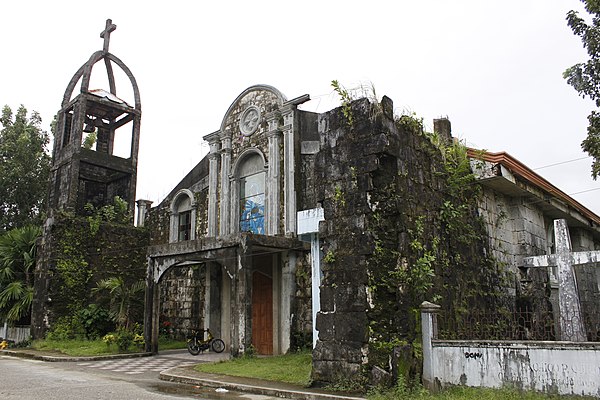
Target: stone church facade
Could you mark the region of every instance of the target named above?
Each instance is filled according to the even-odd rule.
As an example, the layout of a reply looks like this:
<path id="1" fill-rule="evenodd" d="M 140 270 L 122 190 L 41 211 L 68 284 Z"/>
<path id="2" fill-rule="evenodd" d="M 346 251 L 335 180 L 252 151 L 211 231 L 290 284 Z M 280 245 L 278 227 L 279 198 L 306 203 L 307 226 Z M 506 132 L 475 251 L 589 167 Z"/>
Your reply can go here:
<path id="1" fill-rule="evenodd" d="M 225 341 L 227 350 L 236 355 L 252 351 L 262 354 L 282 354 L 301 347 L 313 346 L 313 381 L 338 382 L 364 375 L 365 366 L 376 367 L 377 351 L 400 341 L 411 342 L 419 330 L 413 312 L 423 300 L 437 301 L 456 316 L 468 307 L 558 313 L 556 284 L 552 269 L 526 269 L 525 257 L 553 253 L 552 220 L 562 218 L 569 224 L 574 251 L 600 249 L 600 218 L 508 154 L 466 149 L 467 171 L 457 180 L 450 150 L 461 152 L 461 146 L 454 146 L 448 119 L 434 120 L 434 134 L 425 134 L 418 119 L 394 116 L 392 99 L 385 97 L 379 102 L 359 99 L 322 114 L 301 110 L 309 95 L 288 99 L 278 89 L 265 85 L 250 86 L 232 101 L 217 130 L 204 136 L 210 150 L 159 204 L 137 200 L 139 232 L 132 227 L 103 227 L 98 237 L 107 245 L 73 244 L 73 219 L 64 222 L 64 211 L 85 218 L 87 203 L 99 209 L 119 195 L 133 216 L 142 105 L 134 76 L 122 61 L 108 51 L 108 37 L 115 27 L 107 20 L 104 50 L 97 52 L 77 71 L 67 88 L 59 115 L 49 190 L 50 208 L 38 262 L 32 324 L 35 336 L 41 338 L 60 308 L 68 311 L 74 290 L 88 292 L 95 282 L 110 273 L 107 262 L 115 264 L 130 282 L 146 276 L 144 328 L 147 350 L 158 352 L 158 339 L 168 325 L 170 334 L 183 338 L 193 328 L 207 328 Z M 581 303 L 586 314 L 597 312 L 600 289 L 599 270 L 594 265 L 577 268 Z M 111 62 L 121 68 L 132 84 L 135 103 L 132 107 L 117 97 Z M 89 90 L 89 77 L 94 63 L 105 61 L 109 75 L 109 90 Z M 131 132 L 131 147 L 128 155 L 113 155 L 115 132 Z M 92 271 L 81 276 L 85 284 L 70 288 L 59 280 L 62 267 L 72 279 L 88 267 Z M 94 150 L 82 147 L 85 132 L 98 134 Z M 588 340 L 597 340 L 598 325 L 591 325 Z M 134 247 L 144 254 L 126 258 Z M 73 247 L 82 261 L 73 265 Z M 389 354 L 383 354 L 381 368 L 386 368 Z M 66 243 L 71 254 L 58 251 Z M 78 81 L 81 91 L 72 97 Z"/>
<path id="2" fill-rule="evenodd" d="M 313 338 L 313 380 L 325 382 L 339 381 L 344 376 L 359 375 L 369 361 L 369 344 L 376 340 L 372 330 L 375 264 L 378 242 L 398 251 L 398 261 L 411 265 L 412 249 L 407 237 L 420 217 L 436 225 L 447 197 L 440 167 L 440 151 L 421 133 L 395 127 L 392 101 L 386 97 L 379 106 L 364 99 L 351 103 L 355 125 L 348 126 L 342 107 L 319 115 L 298 108 L 309 96 L 288 100 L 276 88 L 258 84 L 243 91 L 226 111 L 220 129 L 204 137 L 211 151 L 192 169 L 160 204 L 144 213 L 144 223 L 150 230 L 147 304 L 153 304 L 145 324 L 150 342 L 155 344 L 163 322 L 174 323 L 182 333 L 195 326 L 208 327 L 222 337 L 233 354 L 241 354 L 251 346 L 260 354 L 281 354 L 298 347 L 298 338 Z M 500 300 L 494 304 L 515 311 L 557 312 L 557 285 L 551 270 L 529 270 L 523 266 L 524 257 L 552 252 L 552 220 L 567 218 L 575 250 L 600 248 L 600 218 L 509 155 L 467 149 L 475 179 L 472 185 L 482 188 L 473 213 L 484 223 L 484 241 L 477 244 L 457 244 L 454 251 L 466 253 L 475 282 L 481 265 L 493 257 L 497 270 L 487 277 L 505 276 L 492 285 Z M 593 265 L 577 269 L 583 306 L 594 313 L 600 288 L 600 276 Z M 433 123 L 438 136 L 451 141 L 450 122 L 444 118 Z M 379 232 L 379 212 L 396 225 Z M 410 337 L 410 323 L 400 317 L 400 336 Z M 440 278 L 433 286 L 450 285 L 452 279 Z M 443 233 L 425 227 L 429 239 Z M 303 220 L 308 214 L 314 227 L 306 229 Z M 472 306 L 491 306 L 480 297 Z M 441 277 L 446 273 L 435 265 L 434 272 Z M 393 186 L 396 199 L 389 196 L 389 188 Z"/>
<path id="3" fill-rule="evenodd" d="M 204 137 L 210 147 L 209 153 L 158 206 L 149 210 L 144 225 L 150 228 L 152 245 L 148 251 L 152 296 L 146 300 L 154 305 L 152 317 L 153 334 L 155 339 L 161 325 L 167 321 L 183 331 L 196 327 L 208 327 L 228 344 L 234 353 L 243 352 L 251 345 L 261 354 L 282 354 L 290 349 L 293 325 L 301 329 L 309 324 L 306 304 L 296 300 L 303 289 L 298 277 L 309 266 L 309 247 L 296 237 L 297 210 L 315 206 L 306 202 L 305 197 L 297 195 L 303 184 L 299 170 L 304 153 L 302 149 L 313 137 L 316 114 L 299 111 L 297 106 L 307 100 L 308 95 L 289 100 L 275 88 L 259 84 L 243 91 L 225 113 L 220 129 Z M 183 294 L 173 302 L 176 293 Z"/>

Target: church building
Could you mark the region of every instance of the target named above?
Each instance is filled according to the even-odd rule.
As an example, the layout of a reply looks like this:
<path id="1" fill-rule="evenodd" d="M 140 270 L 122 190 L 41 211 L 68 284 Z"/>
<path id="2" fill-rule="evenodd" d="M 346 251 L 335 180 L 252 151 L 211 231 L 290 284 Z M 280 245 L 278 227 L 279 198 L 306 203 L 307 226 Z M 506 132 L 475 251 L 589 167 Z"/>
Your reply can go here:
<path id="1" fill-rule="evenodd" d="M 195 328 L 209 328 L 234 356 L 251 352 L 270 356 L 306 347 L 313 348 L 313 382 L 339 382 L 364 373 L 366 365 L 385 369 L 392 344 L 413 342 L 419 330 L 415 311 L 424 299 L 438 303 L 455 319 L 474 308 L 534 313 L 534 322 L 522 328 L 528 338 L 535 338 L 535 324 L 543 321 L 552 338 L 562 337 L 557 324 L 560 312 L 557 270 L 552 268 L 531 268 L 528 257 L 555 254 L 554 220 L 566 220 L 573 251 L 600 250 L 600 217 L 508 154 L 469 149 L 453 140 L 448 118 L 434 120 L 434 133 L 427 133 L 417 118 L 395 115 L 392 99 L 342 99 L 342 106 L 322 114 L 301 110 L 309 95 L 290 98 L 271 85 L 253 85 L 242 91 L 224 111 L 221 126 L 203 136 L 210 149 L 158 205 L 135 198 L 142 104 L 135 78 L 127 66 L 108 50 L 110 33 L 116 28 L 109 19 L 103 33 L 104 49 L 94 53 L 69 81 L 59 113 L 49 191 L 49 210 L 37 268 L 32 323 L 33 337 L 41 337 L 52 322 L 79 307 L 87 307 L 89 292 L 98 280 L 117 272 L 130 283 L 146 279 L 144 323 L 146 350 L 157 352 L 161 334 L 183 338 Z M 600 273 L 594 263 L 575 267 L 587 341 L 599 341 Z M 125 204 L 128 227 L 104 225 L 90 243 L 82 243 L 76 229 L 90 229 L 90 211 L 110 207 L 116 196 Z M 113 64 L 124 72 L 133 88 L 134 104 L 130 105 L 117 96 Z M 109 88 L 89 89 L 91 68 L 101 61 L 106 65 Z M 127 154 L 114 154 L 115 136 L 126 134 L 131 145 Z M 133 209 L 137 206 L 139 231 L 133 227 Z M 84 145 L 89 134 L 98 136 L 93 146 Z"/>

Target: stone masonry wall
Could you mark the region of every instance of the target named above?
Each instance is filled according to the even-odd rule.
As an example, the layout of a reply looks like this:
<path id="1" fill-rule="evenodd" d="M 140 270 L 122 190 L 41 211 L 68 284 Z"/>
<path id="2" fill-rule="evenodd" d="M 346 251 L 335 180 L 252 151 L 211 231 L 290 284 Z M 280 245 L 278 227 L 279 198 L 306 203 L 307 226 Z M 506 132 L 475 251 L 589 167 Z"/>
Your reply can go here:
<path id="1" fill-rule="evenodd" d="M 162 278 L 160 284 L 160 296 L 162 300 L 160 306 L 160 319 L 159 321 L 161 333 L 175 339 L 181 340 L 191 333 L 191 329 L 198 328 L 204 328 L 204 317 L 205 279 L 206 270 L 204 265 L 195 265 L 197 266 L 174 267 L 169 269 Z"/>
<path id="2" fill-rule="evenodd" d="M 296 260 L 295 275 L 295 288 L 290 346 L 290 350 L 294 351 L 312 347 L 312 327 L 311 286 L 311 267 L 310 254 L 299 256 Z"/>
<path id="3" fill-rule="evenodd" d="M 320 152 L 316 154 L 314 176 L 316 200 L 323 204 L 325 219 L 320 226 L 322 249 L 321 311 L 317 315 L 318 342 L 313 354 L 313 381 L 336 383 L 362 379 L 370 366 L 369 356 L 374 343 L 389 344 L 414 340 L 418 328 L 414 311 L 423 299 L 434 300 L 453 313 L 468 305 L 499 307 L 506 292 L 498 263 L 486 256 L 489 252 L 486 234 L 473 199 L 477 194 L 476 185 L 465 185 L 455 180 L 440 151 L 423 132 L 419 122 L 413 118 L 394 118 L 391 101 L 385 97 L 380 106 L 363 99 L 350 103 L 354 123 L 349 124 L 344 112 L 348 113 L 348 106 L 319 115 Z"/>
<path id="4" fill-rule="evenodd" d="M 79 310 L 99 301 L 92 291 L 100 280 L 112 277 L 122 277 L 127 286 L 145 279 L 147 264 L 145 255 L 149 239 L 148 230 L 126 225 L 107 223 L 100 224 L 97 232 L 93 233 L 89 222 L 83 218 L 56 212 L 54 222 L 48 229 L 41 244 L 35 275 L 35 296 L 33 305 L 32 334 L 35 338 L 42 338 L 48 329 L 61 317 L 71 316 Z M 142 321 L 143 306 L 139 308 L 140 314 L 133 316 L 135 321 Z"/>
<path id="5" fill-rule="evenodd" d="M 511 197 L 498 192 L 490 188 L 485 187 L 480 200 L 479 213 L 485 219 L 490 249 L 497 260 L 501 262 L 514 278 L 514 286 L 507 288 L 508 294 L 514 301 L 516 310 L 520 312 L 533 312 L 537 314 L 536 320 L 542 321 L 553 313 L 551 286 L 549 279 L 548 271 L 541 269 L 520 269 L 524 257 L 546 254 L 547 238 L 547 222 L 542 211 L 519 197 Z"/>

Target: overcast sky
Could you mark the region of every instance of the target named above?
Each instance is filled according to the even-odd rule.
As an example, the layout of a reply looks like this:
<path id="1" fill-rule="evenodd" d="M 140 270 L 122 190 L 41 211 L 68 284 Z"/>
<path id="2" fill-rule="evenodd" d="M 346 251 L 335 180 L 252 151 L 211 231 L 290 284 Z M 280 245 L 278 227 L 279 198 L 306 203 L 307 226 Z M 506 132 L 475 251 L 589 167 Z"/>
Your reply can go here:
<path id="1" fill-rule="evenodd" d="M 600 183 L 590 179 L 590 159 L 568 162 L 586 157 L 579 145 L 586 135 L 587 117 L 594 104 L 581 98 L 561 77 L 564 69 L 588 58 L 579 40 L 566 25 L 565 16 L 570 9 L 584 11 L 580 0 L 510 0 L 282 1 L 80 1 L 45 1 L 21 0 L 4 2 L 0 8 L 0 104 L 15 108 L 21 104 L 42 114 L 44 128 L 48 129 L 71 77 L 103 43 L 99 36 L 108 17 L 118 26 L 111 36 L 110 51 L 129 67 L 140 85 L 142 117 L 137 196 L 159 202 L 209 150 L 202 137 L 219 129 L 224 113 L 238 94 L 253 84 L 267 84 L 277 88 L 290 99 L 308 93 L 312 99 L 301 108 L 322 113 L 340 104 L 329 83 L 335 78 L 348 88 L 374 85 L 377 96 L 391 96 L 398 113 L 407 110 L 423 117 L 427 128 L 431 130 L 433 117 L 449 116 L 454 134 L 472 147 L 511 154 L 587 207 L 600 215 Z M 101 68 L 95 68 L 90 88 L 108 88 Z M 129 83 L 117 81 L 117 95 L 133 105 Z"/>

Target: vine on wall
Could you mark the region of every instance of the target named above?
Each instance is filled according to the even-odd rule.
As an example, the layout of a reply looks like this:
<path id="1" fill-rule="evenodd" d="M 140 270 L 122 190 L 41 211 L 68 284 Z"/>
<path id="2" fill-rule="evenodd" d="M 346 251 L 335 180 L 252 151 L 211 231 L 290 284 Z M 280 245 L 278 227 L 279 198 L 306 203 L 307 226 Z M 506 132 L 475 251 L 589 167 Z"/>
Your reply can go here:
<path id="1" fill-rule="evenodd" d="M 390 353 L 379 354 L 390 347 L 386 344 L 410 342 L 418 344 L 420 337 L 419 305 L 425 300 L 440 304 L 451 318 L 457 318 L 471 309 L 498 308 L 509 306 L 506 295 L 507 278 L 501 264 L 494 259 L 487 248 L 487 233 L 484 223 L 478 215 L 478 201 L 481 191 L 472 172 L 465 146 L 458 142 L 446 143 L 433 134 L 423 132 L 421 120 L 411 115 L 405 115 L 395 120 L 401 141 L 402 154 L 398 157 L 388 154 L 379 155 L 380 168 L 372 174 L 375 190 L 369 193 L 375 208 L 368 221 L 374 238 L 374 250 L 368 261 L 370 309 L 368 313 L 370 329 L 370 353 L 374 360 L 390 357 Z"/>
<path id="2" fill-rule="evenodd" d="M 93 290 L 101 280 L 118 277 L 130 285 L 145 279 L 146 267 L 145 255 L 148 242 L 148 232 L 142 228 L 135 228 L 125 223 L 127 217 L 119 217 L 127 213 L 119 213 L 118 205 L 114 207 L 103 207 L 99 211 L 87 206 L 86 208 L 90 214 L 84 217 L 64 212 L 57 213 L 51 234 L 55 245 L 51 248 L 48 296 L 51 300 L 50 306 L 50 327 L 60 320 L 61 330 L 64 321 L 76 321 L 83 311 L 94 305 L 109 307 L 110 300 L 107 295 Z M 143 317 L 139 313 L 138 318 Z"/>

